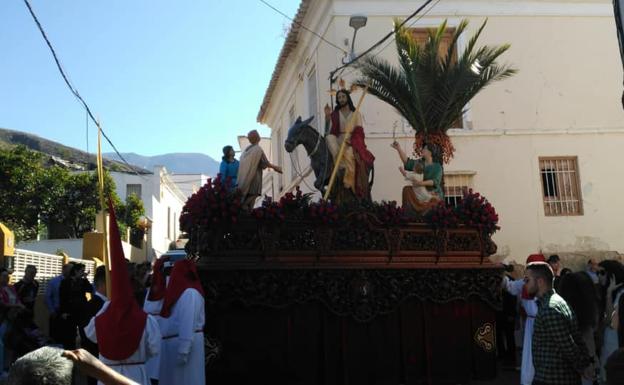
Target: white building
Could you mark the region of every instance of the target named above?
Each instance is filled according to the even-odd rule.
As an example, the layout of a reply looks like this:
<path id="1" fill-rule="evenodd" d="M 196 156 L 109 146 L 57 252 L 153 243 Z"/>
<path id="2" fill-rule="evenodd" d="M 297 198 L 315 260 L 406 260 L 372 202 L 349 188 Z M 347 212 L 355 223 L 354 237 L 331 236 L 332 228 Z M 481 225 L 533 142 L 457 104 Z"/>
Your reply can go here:
<path id="1" fill-rule="evenodd" d="M 446 19 L 450 27 L 457 26 L 462 18 L 470 19 L 470 27 L 458 44 L 460 52 L 470 37 L 487 17 L 488 23 L 477 45 L 511 43 L 511 49 L 500 58 L 519 69 L 519 73 L 484 90 L 473 99 L 458 128 L 449 132 L 456 149 L 455 159 L 445 166 L 447 195 L 455 195 L 465 187 L 472 187 L 486 196 L 498 210 L 502 230 L 493 237 L 499 246 L 498 258 L 523 262 L 528 254 L 535 252 L 558 253 L 571 263 L 585 260 L 590 256 L 606 257 L 624 249 L 624 239 L 620 234 L 624 205 L 619 193 L 623 185 L 618 175 L 619 151 L 624 145 L 624 116 L 621 103 L 622 71 L 611 0 L 528 1 L 524 0 L 435 1 L 407 26 L 419 30 L 437 26 Z M 278 178 L 265 174 L 277 196 L 286 191 L 299 174 L 295 165 L 309 166 L 308 159 L 300 153 L 296 163 L 282 149 L 287 130 L 297 116 L 317 116 L 313 124 L 322 130 L 322 108 L 330 99 L 329 73 L 342 64 L 345 54 L 302 28 L 301 24 L 348 51 L 354 34 L 348 23 L 352 14 L 367 15 L 367 25 L 358 31 L 355 46 L 356 54 L 371 46 L 391 30 L 394 17 L 407 17 L 425 1 L 391 0 L 303 0 L 284 44 L 258 115 L 258 121 L 270 127 L 274 161 L 284 168 L 284 175 Z M 392 108 L 369 94 L 362 105 L 367 145 L 376 158 L 373 196 L 375 200 L 401 200 L 402 178 L 397 170 L 399 159 L 389 147 L 395 133 L 403 148 L 410 150 L 413 132 Z M 396 45 L 383 43 L 374 54 L 396 62 Z M 347 68 L 341 75 L 348 84 L 357 77 L 357 72 Z M 312 186 L 312 175 L 307 178 L 307 184 Z M 352 96 L 357 103 L 359 93 Z"/>
<path id="2" fill-rule="evenodd" d="M 145 214 L 152 222 L 147 235 L 148 259 L 156 258 L 168 250 L 169 244 L 177 239 L 180 233 L 179 226 L 179 217 L 187 197 L 173 181 L 165 168 L 161 166 L 155 166 L 152 174 L 134 174 L 110 171 L 110 175 L 115 181 L 117 194 L 123 200 L 133 193 L 140 197 L 144 204 Z"/>
<path id="3" fill-rule="evenodd" d="M 196 192 L 200 188 L 205 185 L 209 176 L 204 174 L 170 174 L 169 177 L 171 181 L 175 183 L 184 196 L 188 198 Z"/>

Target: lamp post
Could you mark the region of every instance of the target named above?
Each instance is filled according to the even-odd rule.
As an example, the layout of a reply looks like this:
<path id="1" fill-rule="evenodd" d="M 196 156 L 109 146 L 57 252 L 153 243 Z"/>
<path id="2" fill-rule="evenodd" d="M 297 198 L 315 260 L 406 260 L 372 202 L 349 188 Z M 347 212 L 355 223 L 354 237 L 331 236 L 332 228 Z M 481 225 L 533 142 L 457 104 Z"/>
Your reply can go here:
<path id="1" fill-rule="evenodd" d="M 618 40 L 623 68 L 624 70 L 624 29 L 623 25 L 624 17 L 624 0 L 613 0 L 614 13 L 617 33 Z M 624 93 L 623 93 L 621 102 L 624 109 Z"/>
<path id="2" fill-rule="evenodd" d="M 351 43 L 351 49 L 348 57 L 345 63 L 343 59 L 343 65 L 353 60 L 356 56 L 354 50 L 354 46 L 356 38 L 357 32 L 362 27 L 366 26 L 367 22 L 367 17 L 363 15 L 352 15 L 349 20 L 349 26 L 353 28 L 354 31 Z"/>
<path id="3" fill-rule="evenodd" d="M 142 230 L 144 234 L 143 237 L 143 244 L 145 251 L 145 260 L 147 261 L 149 260 L 148 255 L 148 249 L 147 245 L 148 243 L 147 241 L 149 230 L 152 226 L 152 221 L 149 217 L 145 216 L 141 216 L 137 221 L 137 227 Z"/>

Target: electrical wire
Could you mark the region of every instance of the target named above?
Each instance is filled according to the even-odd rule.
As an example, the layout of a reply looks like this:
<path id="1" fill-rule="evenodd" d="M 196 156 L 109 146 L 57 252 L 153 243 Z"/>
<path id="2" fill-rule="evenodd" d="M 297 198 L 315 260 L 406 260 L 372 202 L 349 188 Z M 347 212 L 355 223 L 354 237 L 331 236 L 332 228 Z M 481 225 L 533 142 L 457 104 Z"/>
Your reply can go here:
<path id="1" fill-rule="evenodd" d="M 87 155 L 89 152 L 89 117 L 85 110 L 86 133 L 86 149 Z"/>
<path id="2" fill-rule="evenodd" d="M 334 77 L 335 73 L 341 70 L 350 66 L 358 61 L 363 57 L 394 35 L 394 30 L 392 30 L 381 39 L 355 58 L 347 63 L 342 65 L 331 71 L 330 76 L 330 82 L 334 83 L 333 82 Z M 422 5 L 411 14 L 398 26 L 399 28 L 406 24 L 410 19 L 419 14 L 421 10 L 435 0 L 426 0 L 424 4 Z"/>
<path id="3" fill-rule="evenodd" d="M 273 10 L 299 26 L 305 30 L 320 38 L 321 40 L 345 54 L 349 54 L 346 50 L 327 40 L 322 36 L 316 32 L 307 27 L 301 23 L 290 17 L 286 14 L 264 0 L 258 0 L 262 3 Z"/>
<path id="4" fill-rule="evenodd" d="M 435 2 L 429 9 L 424 12 L 417 18 L 411 23 L 408 25 L 408 29 L 412 27 L 420 20 L 430 12 L 441 0 L 435 0 Z M 392 39 L 389 40 L 386 45 L 382 47 L 379 51 L 371 55 L 373 58 L 381 54 L 388 46 L 392 44 L 395 40 L 394 34 L 393 33 Z M 358 69 L 352 68 L 350 71 L 343 75 L 342 76 L 342 72 L 337 76 L 340 76 L 347 77 L 357 70 Z M 340 70 L 344 72 L 344 68 Z"/>
<path id="5" fill-rule="evenodd" d="M 76 88 L 72 86 L 59 60 L 57 55 L 42 26 L 34 12 L 28 0 L 24 0 L 24 2 L 51 52 L 57 67 L 64 81 L 74 96 L 78 99 L 85 109 L 89 117 L 97 126 L 106 140 L 125 165 L 138 176 L 144 179 L 135 169 L 135 166 L 130 165 L 121 154 L 113 143 L 101 127 L 98 121 L 96 120 L 87 104 L 81 96 Z"/>

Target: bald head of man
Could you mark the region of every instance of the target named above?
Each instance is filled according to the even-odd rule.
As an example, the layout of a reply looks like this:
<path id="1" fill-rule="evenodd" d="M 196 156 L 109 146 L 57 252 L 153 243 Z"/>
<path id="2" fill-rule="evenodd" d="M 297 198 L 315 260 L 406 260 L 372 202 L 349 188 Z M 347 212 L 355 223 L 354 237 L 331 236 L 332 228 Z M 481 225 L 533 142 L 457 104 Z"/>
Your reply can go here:
<path id="1" fill-rule="evenodd" d="M 248 132 L 247 137 L 249 141 L 251 144 L 255 144 L 259 143 L 260 139 L 260 137 L 259 133 L 255 130 L 252 130 Z"/>

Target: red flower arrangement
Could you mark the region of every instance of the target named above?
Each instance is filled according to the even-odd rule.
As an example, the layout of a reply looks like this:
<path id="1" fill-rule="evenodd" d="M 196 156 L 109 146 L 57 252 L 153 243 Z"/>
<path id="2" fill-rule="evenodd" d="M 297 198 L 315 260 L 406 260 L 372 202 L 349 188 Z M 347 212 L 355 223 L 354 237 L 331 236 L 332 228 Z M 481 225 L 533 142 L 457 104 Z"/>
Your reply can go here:
<path id="1" fill-rule="evenodd" d="M 265 196 L 261 206 L 252 210 L 252 216 L 257 219 L 262 220 L 273 220 L 284 221 L 286 217 L 294 219 L 302 219 L 304 215 L 304 211 L 308 207 L 311 196 L 311 194 L 303 194 L 298 186 L 294 194 L 290 192 L 285 194 L 277 203 L 271 197 Z"/>
<path id="2" fill-rule="evenodd" d="M 459 218 L 465 225 L 478 228 L 489 235 L 495 234 L 494 233 L 501 228 L 497 225 L 499 218 L 493 206 L 488 202 L 486 198 L 475 192 L 471 189 L 465 192 L 463 197 L 455 208 L 456 213 Z"/>
<path id="3" fill-rule="evenodd" d="M 446 202 L 442 201 L 425 213 L 424 218 L 425 222 L 431 227 L 435 230 L 447 229 L 457 227 L 459 220 L 455 211 L 453 207 L 446 206 Z"/>
<path id="4" fill-rule="evenodd" d="M 321 199 L 318 202 L 310 203 L 306 211 L 306 217 L 315 223 L 323 225 L 335 224 L 339 221 L 338 207 L 334 204 L 332 202 Z"/>
<path id="5" fill-rule="evenodd" d="M 281 203 L 275 202 L 270 196 L 265 196 L 261 206 L 253 209 L 251 213 L 254 218 L 261 221 L 270 221 L 270 220 L 282 222 L 285 218 L 283 207 Z"/>
<path id="6" fill-rule="evenodd" d="M 240 193 L 236 191 L 231 191 L 218 174 L 216 178 L 207 180 L 207 183 L 188 199 L 183 208 L 180 218 L 180 227 L 182 231 L 190 233 L 199 227 L 208 231 L 211 227 L 221 225 L 225 223 L 236 224 L 241 210 L 241 200 Z"/>
<path id="7" fill-rule="evenodd" d="M 398 205 L 396 201 L 383 201 L 380 205 L 376 205 L 376 214 L 378 219 L 387 225 L 397 225 L 406 222 L 407 218 L 406 220 L 404 209 Z"/>

